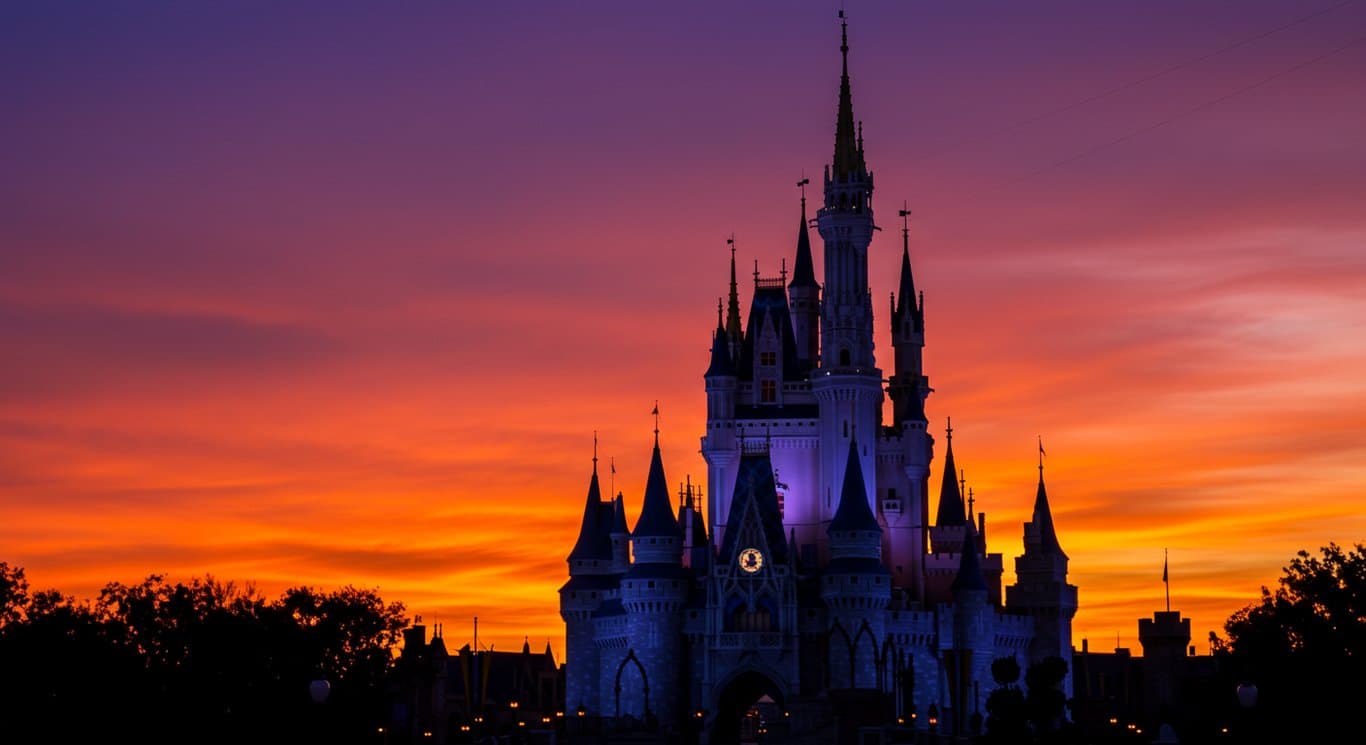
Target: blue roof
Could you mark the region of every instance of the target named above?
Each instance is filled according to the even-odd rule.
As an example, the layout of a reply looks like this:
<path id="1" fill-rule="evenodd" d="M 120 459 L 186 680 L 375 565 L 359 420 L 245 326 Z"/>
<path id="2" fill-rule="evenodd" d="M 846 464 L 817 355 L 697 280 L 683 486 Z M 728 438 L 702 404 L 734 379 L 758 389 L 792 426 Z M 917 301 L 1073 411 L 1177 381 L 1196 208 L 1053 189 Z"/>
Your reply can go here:
<path id="1" fill-rule="evenodd" d="M 595 464 L 591 479 L 578 538 L 568 558 L 570 561 L 579 560 L 611 560 L 612 556 L 611 539 L 608 531 L 610 523 L 605 519 L 603 507 L 605 503 L 601 501 L 599 482 Z"/>
<path id="2" fill-rule="evenodd" d="M 858 455 L 856 440 L 851 438 L 843 485 L 839 502 L 835 513 L 827 530 L 827 534 L 839 531 L 858 531 L 881 532 L 881 528 L 869 507 L 866 488 Z"/>
<path id="3" fill-rule="evenodd" d="M 682 532 L 672 510 L 659 447 L 657 441 L 653 450 L 641 512 L 632 534 L 633 537 L 657 537 L 682 538 Z"/>
<path id="4" fill-rule="evenodd" d="M 755 504 L 763 535 L 772 561 L 781 563 L 786 561 L 788 548 L 783 529 L 782 517 L 777 504 L 777 495 L 773 464 L 767 452 L 742 453 L 730 506 L 720 554 L 723 561 L 733 561 L 741 547 L 736 545 L 751 502 Z"/>

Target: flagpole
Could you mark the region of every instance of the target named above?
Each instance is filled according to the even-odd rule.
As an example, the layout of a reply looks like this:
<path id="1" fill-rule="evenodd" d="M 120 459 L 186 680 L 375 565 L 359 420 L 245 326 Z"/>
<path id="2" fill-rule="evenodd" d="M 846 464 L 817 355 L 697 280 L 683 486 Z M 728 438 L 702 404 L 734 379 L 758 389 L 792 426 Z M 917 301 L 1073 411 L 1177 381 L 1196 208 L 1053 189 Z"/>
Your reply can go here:
<path id="1" fill-rule="evenodd" d="M 1164 548 L 1164 568 L 1163 579 L 1166 591 L 1166 608 L 1167 612 L 1170 612 L 1170 590 L 1168 564 L 1167 549 Z"/>

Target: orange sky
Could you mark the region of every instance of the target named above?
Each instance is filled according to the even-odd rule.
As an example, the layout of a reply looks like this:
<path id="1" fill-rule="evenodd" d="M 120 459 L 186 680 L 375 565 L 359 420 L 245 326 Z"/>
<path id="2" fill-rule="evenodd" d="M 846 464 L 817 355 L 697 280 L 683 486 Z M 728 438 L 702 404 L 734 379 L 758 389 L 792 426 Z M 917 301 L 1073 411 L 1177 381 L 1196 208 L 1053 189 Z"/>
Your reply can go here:
<path id="1" fill-rule="evenodd" d="M 798 212 L 793 181 L 829 159 L 838 61 L 828 7 L 790 14 L 759 3 L 735 12 L 614 8 L 370 13 L 168 8 L 77 16 L 13 9 L 0 25 L 0 48 L 29 75 L 0 79 L 23 115 L 0 125 L 9 174 L 0 184 L 0 560 L 26 567 L 33 584 L 91 597 L 104 581 L 210 573 L 275 592 L 291 584 L 375 586 L 463 644 L 473 614 L 486 642 L 562 646 L 557 602 L 587 483 L 593 429 L 616 464 L 632 521 L 640 505 L 656 398 L 667 477 L 701 479 L 702 381 L 716 297 L 724 291 L 727 235 L 737 233 L 743 266 L 791 261 Z M 1040 16 L 1000 4 L 989 14 L 870 5 L 851 26 L 855 113 L 864 119 L 883 232 L 871 249 L 874 298 L 887 298 L 899 256 L 893 210 L 910 200 L 916 281 L 926 292 L 930 427 L 954 417 L 956 456 L 988 517 L 990 550 L 1006 554 L 1007 582 L 1033 496 L 1035 436 L 1044 436 L 1054 517 L 1081 599 L 1074 637 L 1135 646 L 1136 619 L 1162 607 L 1161 551 L 1170 549 L 1173 606 L 1191 616 L 1197 643 L 1271 582 L 1297 549 L 1366 538 L 1360 498 L 1366 475 L 1366 112 L 1363 8 L 1264 3 L 1127 10 L 1060 4 Z M 878 349 L 885 368 L 890 347 L 880 312 Z"/>

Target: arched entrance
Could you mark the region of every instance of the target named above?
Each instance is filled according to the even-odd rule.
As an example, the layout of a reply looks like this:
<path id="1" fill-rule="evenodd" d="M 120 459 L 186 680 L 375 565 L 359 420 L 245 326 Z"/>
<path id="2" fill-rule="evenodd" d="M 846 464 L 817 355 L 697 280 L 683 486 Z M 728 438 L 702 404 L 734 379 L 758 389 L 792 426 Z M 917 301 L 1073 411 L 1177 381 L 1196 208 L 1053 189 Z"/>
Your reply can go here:
<path id="1" fill-rule="evenodd" d="M 721 690 L 717 700 L 715 715 L 712 720 L 709 742 L 718 745 L 726 745 L 759 741 L 762 730 L 778 727 L 785 729 L 787 723 L 782 721 L 786 707 L 782 688 L 768 676 L 755 670 L 748 670 L 740 673 L 731 679 Z"/>

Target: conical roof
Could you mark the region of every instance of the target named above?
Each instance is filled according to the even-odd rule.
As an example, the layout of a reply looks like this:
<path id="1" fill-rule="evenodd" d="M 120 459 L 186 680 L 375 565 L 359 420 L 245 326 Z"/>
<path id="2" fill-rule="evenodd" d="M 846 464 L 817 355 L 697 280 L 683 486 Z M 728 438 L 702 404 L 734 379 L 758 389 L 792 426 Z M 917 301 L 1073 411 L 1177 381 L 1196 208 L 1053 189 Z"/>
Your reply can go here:
<path id="1" fill-rule="evenodd" d="M 796 257 L 794 264 L 792 280 L 789 284 L 789 289 L 804 288 L 820 288 L 815 277 L 813 259 L 807 218 L 805 208 L 805 198 L 803 197 L 797 244 Z"/>
<path id="2" fill-rule="evenodd" d="M 869 506 L 860 460 L 858 456 L 856 440 L 851 438 L 849 452 L 840 499 L 835 513 L 827 530 L 828 534 L 838 531 L 858 531 L 881 532 L 881 528 Z"/>
<path id="3" fill-rule="evenodd" d="M 602 519 L 603 507 L 595 461 L 586 500 L 579 536 L 569 556 L 569 561 L 584 560 L 612 560 L 611 540 L 608 530 L 609 526 Z"/>
<path id="4" fill-rule="evenodd" d="M 964 524 L 965 520 L 964 504 L 958 481 L 958 473 L 952 450 L 952 429 L 949 427 L 947 437 L 947 449 L 940 497 L 935 524 L 937 527 L 960 526 Z"/>
<path id="5" fill-rule="evenodd" d="M 735 369 L 731 357 L 729 339 L 726 329 L 718 324 L 714 337 L 711 353 L 711 357 L 709 366 L 704 374 L 704 377 L 712 377 L 731 376 L 735 375 Z"/>
<path id="6" fill-rule="evenodd" d="M 682 538 L 682 533 L 672 510 L 658 442 L 655 442 L 640 516 L 632 533 L 633 537 L 663 537 Z"/>
<path id="7" fill-rule="evenodd" d="M 1057 554 L 1066 557 L 1058 542 L 1044 483 L 1042 468 L 1040 468 L 1040 474 L 1035 502 L 1033 507 L 1032 522 L 1038 538 L 1040 551 L 1045 554 Z"/>

